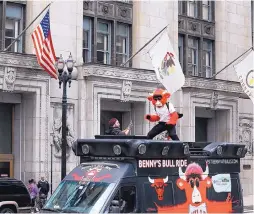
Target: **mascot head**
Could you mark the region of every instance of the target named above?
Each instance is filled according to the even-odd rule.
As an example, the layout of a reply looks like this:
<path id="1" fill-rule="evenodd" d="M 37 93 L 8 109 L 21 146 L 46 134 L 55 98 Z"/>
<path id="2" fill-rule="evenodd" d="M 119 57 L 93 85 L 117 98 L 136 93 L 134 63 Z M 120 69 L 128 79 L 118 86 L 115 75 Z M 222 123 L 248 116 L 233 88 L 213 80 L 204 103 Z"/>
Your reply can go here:
<path id="1" fill-rule="evenodd" d="M 167 102 L 167 100 L 170 96 L 170 93 L 169 93 L 165 90 L 158 88 L 160 89 L 156 89 L 153 93 L 149 95 L 148 100 L 152 102 L 153 104 L 154 105 L 159 108 L 164 106 Z"/>

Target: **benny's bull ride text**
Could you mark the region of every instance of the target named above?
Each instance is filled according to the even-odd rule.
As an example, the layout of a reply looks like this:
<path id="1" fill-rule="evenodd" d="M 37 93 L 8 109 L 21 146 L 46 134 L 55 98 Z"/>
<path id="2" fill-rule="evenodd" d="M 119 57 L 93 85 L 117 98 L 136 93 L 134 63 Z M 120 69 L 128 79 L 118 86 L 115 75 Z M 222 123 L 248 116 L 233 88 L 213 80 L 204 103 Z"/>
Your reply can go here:
<path id="1" fill-rule="evenodd" d="M 187 167 L 187 160 L 179 160 L 175 159 L 177 160 L 139 160 L 139 168 L 164 168 L 181 167 Z"/>

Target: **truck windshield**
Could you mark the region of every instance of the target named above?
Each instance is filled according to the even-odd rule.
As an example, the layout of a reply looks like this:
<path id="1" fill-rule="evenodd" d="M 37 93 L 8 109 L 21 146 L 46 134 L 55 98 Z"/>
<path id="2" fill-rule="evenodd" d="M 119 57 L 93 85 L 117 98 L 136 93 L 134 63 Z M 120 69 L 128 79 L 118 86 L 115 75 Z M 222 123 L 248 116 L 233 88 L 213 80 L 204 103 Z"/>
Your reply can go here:
<path id="1" fill-rule="evenodd" d="M 66 180 L 61 182 L 57 189 L 55 191 L 46 204 L 43 209 L 52 211 L 57 212 L 61 212 L 70 213 L 68 212 L 77 213 L 94 213 L 98 212 L 99 213 L 106 201 L 109 197 L 116 184 L 115 183 L 97 182 L 89 182 L 81 183 L 78 181 L 70 181 Z"/>

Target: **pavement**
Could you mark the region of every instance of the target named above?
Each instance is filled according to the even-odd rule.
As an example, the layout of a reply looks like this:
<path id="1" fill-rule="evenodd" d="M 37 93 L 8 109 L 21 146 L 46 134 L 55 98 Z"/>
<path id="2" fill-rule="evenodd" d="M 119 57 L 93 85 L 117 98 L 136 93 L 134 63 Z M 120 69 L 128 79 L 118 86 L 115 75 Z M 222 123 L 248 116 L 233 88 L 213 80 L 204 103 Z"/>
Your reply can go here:
<path id="1" fill-rule="evenodd" d="M 254 213 L 254 206 L 253 208 L 254 201 L 254 195 L 247 195 L 249 196 L 245 196 L 243 197 L 244 205 L 244 213 Z"/>

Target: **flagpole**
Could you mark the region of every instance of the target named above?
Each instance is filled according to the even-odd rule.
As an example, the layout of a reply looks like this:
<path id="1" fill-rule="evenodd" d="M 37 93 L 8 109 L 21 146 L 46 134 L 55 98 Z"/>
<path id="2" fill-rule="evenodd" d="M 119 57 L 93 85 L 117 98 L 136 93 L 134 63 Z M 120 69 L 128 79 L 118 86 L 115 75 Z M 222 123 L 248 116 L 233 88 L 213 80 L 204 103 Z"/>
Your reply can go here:
<path id="1" fill-rule="evenodd" d="M 223 68 L 212 76 L 211 78 L 214 78 L 216 76 L 228 67 L 232 64 L 237 60 L 240 58 L 252 49 L 254 47 L 252 47 L 250 48 L 238 57 L 235 59 L 230 63 Z"/>
<path id="2" fill-rule="evenodd" d="M 254 50 L 254 4 L 253 0 L 251 2 L 251 19 L 252 33 L 252 50 Z"/>
<path id="3" fill-rule="evenodd" d="M 133 55 L 124 63 L 123 63 L 119 66 L 124 66 L 133 58 L 140 52 L 153 40 L 160 34 L 168 27 L 168 25 L 166 26 L 158 33 L 151 39 L 142 47 Z"/>
<path id="4" fill-rule="evenodd" d="M 3 50 L 6 51 L 20 38 L 29 27 L 33 24 L 44 11 L 50 6 L 53 2 L 49 3 L 39 14 L 40 15 L 37 15 L 33 21 L 22 31 L 20 35 L 16 38 L 15 39 L 6 49 Z"/>

